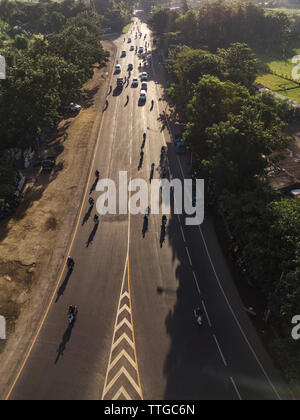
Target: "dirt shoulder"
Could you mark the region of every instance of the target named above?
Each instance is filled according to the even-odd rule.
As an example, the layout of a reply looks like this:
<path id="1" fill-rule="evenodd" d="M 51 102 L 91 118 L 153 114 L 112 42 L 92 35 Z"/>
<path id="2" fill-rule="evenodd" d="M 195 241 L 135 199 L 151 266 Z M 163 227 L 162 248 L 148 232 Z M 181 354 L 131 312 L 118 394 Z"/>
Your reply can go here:
<path id="1" fill-rule="evenodd" d="M 117 46 L 107 39 L 102 46 L 111 53 L 110 63 L 103 69 L 94 68 L 94 77 L 86 83 L 85 88 L 89 94 L 81 112 L 77 117 L 64 120 L 60 123 L 58 136 L 48 143 L 48 153 L 57 156 L 56 167 L 50 174 L 26 174 L 31 176 L 24 192 L 24 198 L 14 217 L 0 224 L 0 314 L 6 317 L 8 338 L 6 342 L 0 340 L 0 398 L 3 399 L 25 356 L 26 351 L 35 334 L 61 270 L 79 212 L 102 119 L 102 111 L 109 86 L 109 82 Z"/>

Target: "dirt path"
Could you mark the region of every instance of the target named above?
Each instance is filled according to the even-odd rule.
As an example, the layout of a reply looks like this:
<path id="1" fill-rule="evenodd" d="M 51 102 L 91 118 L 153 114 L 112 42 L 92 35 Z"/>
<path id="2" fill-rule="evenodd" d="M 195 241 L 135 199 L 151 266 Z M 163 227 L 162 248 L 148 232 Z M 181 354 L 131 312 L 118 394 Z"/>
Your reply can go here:
<path id="1" fill-rule="evenodd" d="M 57 155 L 56 168 L 51 174 L 42 174 L 28 182 L 23 202 L 13 218 L 0 224 L 0 314 L 6 317 L 8 338 L 7 342 L 0 341 L 0 398 L 4 398 L 10 379 L 14 376 L 24 357 L 24 352 L 35 333 L 59 274 L 67 251 L 73 229 L 76 222 L 88 176 L 102 117 L 102 111 L 107 92 L 116 49 L 115 45 L 109 41 L 103 41 L 103 47 L 111 53 L 111 58 L 107 67 L 103 69 L 94 68 L 94 77 L 84 86 L 90 95 L 78 117 L 62 121 L 59 127 L 59 137 L 49 142 L 49 153 Z"/>

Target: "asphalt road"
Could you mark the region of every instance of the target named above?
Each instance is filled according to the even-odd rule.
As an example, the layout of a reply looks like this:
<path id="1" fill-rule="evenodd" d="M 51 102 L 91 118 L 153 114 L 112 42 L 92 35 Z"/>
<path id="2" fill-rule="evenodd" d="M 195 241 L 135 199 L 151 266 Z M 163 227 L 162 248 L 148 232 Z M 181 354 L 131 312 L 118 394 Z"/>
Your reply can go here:
<path id="1" fill-rule="evenodd" d="M 89 215 L 87 201 L 90 187 L 96 179 L 92 176 L 71 253 L 75 261 L 75 269 L 69 277 L 65 271 L 54 300 L 26 362 L 10 394 L 10 399 L 88 399 L 93 400 L 119 398 L 143 399 L 229 399 L 287 399 L 289 394 L 267 355 L 243 308 L 219 246 L 209 215 L 201 227 L 185 225 L 183 216 L 168 215 L 166 235 L 161 244 L 161 215 L 150 214 L 143 236 L 144 215 L 101 215 L 98 229 L 93 232 L 93 219 L 95 208 Z M 176 155 L 164 113 L 166 105 L 161 99 L 163 91 L 159 81 L 159 64 L 154 56 L 152 66 L 145 69 L 149 72 L 148 99 L 144 106 L 138 106 L 139 88 L 125 87 L 122 93 L 113 90 L 109 96 L 100 133 L 100 140 L 92 170 L 99 169 L 101 178 L 109 178 L 118 182 L 119 171 L 128 171 L 128 179 L 143 178 L 149 183 L 151 164 L 155 163 L 154 178 L 160 178 L 160 149 L 166 144 L 170 175 L 183 179 L 186 169 L 186 158 Z M 126 48 L 127 56 L 117 60 L 122 66 L 122 76 L 127 75 L 127 67 L 130 62 L 134 67 L 131 78 L 139 75 L 139 56 L 129 50 L 130 44 L 123 41 L 123 35 L 119 40 L 119 53 Z M 69 304 L 77 304 L 79 313 L 73 328 L 68 325 L 66 313 Z M 151 34 L 146 25 L 139 22 L 143 37 L 136 40 L 132 33 L 133 45 L 144 45 L 144 34 L 148 43 Z M 194 321 L 193 308 L 201 306 L 205 315 L 204 324 L 201 328 Z M 143 165 L 138 169 L 142 144 L 144 153 Z M 111 84 L 115 89 L 117 76 L 113 75 Z M 96 199 L 100 193 L 94 190 L 91 195 Z M 143 146 L 143 132 L 147 138 Z M 155 106 L 150 110 L 151 99 Z"/>

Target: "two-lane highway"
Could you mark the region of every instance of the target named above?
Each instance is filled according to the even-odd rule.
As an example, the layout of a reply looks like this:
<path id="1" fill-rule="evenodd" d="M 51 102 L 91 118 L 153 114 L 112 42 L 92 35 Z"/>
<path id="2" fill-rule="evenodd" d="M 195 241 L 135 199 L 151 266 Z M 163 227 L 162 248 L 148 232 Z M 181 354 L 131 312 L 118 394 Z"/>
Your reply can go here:
<path id="1" fill-rule="evenodd" d="M 121 214 L 101 216 L 98 229 L 94 230 L 93 220 L 95 209 L 89 214 L 88 199 L 96 168 L 100 170 L 100 177 L 114 180 L 118 186 L 119 171 L 128 171 L 128 179 L 143 178 L 149 183 L 151 164 L 155 165 L 154 178 L 160 178 L 162 167 L 160 159 L 161 147 L 165 145 L 171 178 L 182 179 L 187 176 L 184 157 L 179 159 L 175 152 L 168 124 L 164 117 L 166 103 L 162 100 L 163 88 L 157 57 L 148 50 L 145 56 L 152 57 L 152 65 L 139 69 L 141 57 L 130 49 L 130 45 L 139 46 L 151 41 L 151 33 L 146 24 L 141 22 L 142 14 L 137 13 L 128 35 L 132 38 L 132 44 L 123 41 L 123 35 L 118 42 L 118 61 L 122 68 L 121 76 L 127 76 L 127 65 L 133 63 L 130 82 L 120 93 L 115 88 L 117 75 L 112 76 L 112 86 L 99 134 L 99 141 L 79 221 L 75 230 L 70 253 L 75 261 L 74 271 L 70 276 L 64 271 L 34 342 L 8 395 L 12 399 L 197 399 L 274 399 L 287 398 L 286 389 L 273 367 L 245 313 L 222 254 L 211 222 L 208 218 L 202 227 L 186 227 L 183 216 L 169 215 L 165 240 L 161 241 L 161 215 L 150 214 L 147 227 L 143 235 L 144 215 Z M 149 72 L 146 104 L 138 105 L 140 86 L 133 88 L 131 82 L 133 77 L 139 77 L 142 70 Z M 79 313 L 73 328 L 67 325 L 67 309 L 69 304 L 78 305 Z M 200 328 L 195 321 L 192 310 L 199 305 L 205 314 L 205 324 Z M 137 25 L 144 35 L 135 39 Z M 119 57 L 123 48 L 127 53 L 126 58 Z M 139 168 L 141 149 L 144 154 L 142 164 Z M 99 192 L 93 191 L 92 196 L 97 200 Z M 147 136 L 143 145 L 143 132 Z M 150 106 L 153 98 L 155 107 Z"/>

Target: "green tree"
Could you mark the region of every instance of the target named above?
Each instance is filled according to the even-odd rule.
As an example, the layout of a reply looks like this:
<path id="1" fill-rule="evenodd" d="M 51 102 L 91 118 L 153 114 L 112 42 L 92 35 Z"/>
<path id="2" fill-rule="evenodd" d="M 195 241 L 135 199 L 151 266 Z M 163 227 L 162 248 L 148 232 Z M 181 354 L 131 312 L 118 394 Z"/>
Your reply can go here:
<path id="1" fill-rule="evenodd" d="M 15 39 L 14 40 L 14 44 L 13 44 L 16 49 L 21 50 L 28 50 L 29 48 L 29 41 L 27 37 L 23 35 L 16 35 Z"/>

